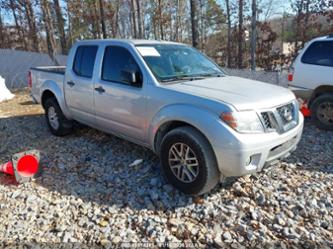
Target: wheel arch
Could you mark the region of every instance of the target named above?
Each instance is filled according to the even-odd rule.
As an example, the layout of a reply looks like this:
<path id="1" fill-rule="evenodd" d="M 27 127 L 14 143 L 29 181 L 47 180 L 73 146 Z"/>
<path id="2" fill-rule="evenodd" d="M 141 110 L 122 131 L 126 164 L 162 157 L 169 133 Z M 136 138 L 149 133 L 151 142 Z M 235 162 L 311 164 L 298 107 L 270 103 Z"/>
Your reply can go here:
<path id="1" fill-rule="evenodd" d="M 313 92 L 311 96 L 308 104 L 309 106 L 310 107 L 314 100 L 319 96 L 326 93 L 330 93 L 333 94 L 333 85 L 321 85 L 317 87 Z"/>
<path id="2" fill-rule="evenodd" d="M 52 98 L 52 97 L 56 99 L 56 96 L 55 95 L 51 90 L 47 89 L 43 91 L 41 98 L 41 104 L 44 109 L 45 109 L 45 102 L 48 100 L 46 99 Z M 58 100 L 57 101 L 58 103 Z"/>
<path id="3" fill-rule="evenodd" d="M 202 132 L 196 127 L 188 122 L 177 120 L 170 120 L 161 124 L 156 133 L 154 137 L 154 151 L 158 153 L 159 152 L 161 143 L 165 135 L 172 130 L 177 128 L 179 127 L 188 126 L 193 128 L 199 132 L 209 141 L 208 139 L 203 132 Z"/>
<path id="4" fill-rule="evenodd" d="M 45 109 L 45 100 L 46 102 L 47 98 L 54 97 L 57 101 L 63 113 L 67 119 L 72 119 L 69 111 L 66 105 L 65 101 L 65 97 L 63 91 L 58 85 L 57 83 L 51 80 L 49 80 L 44 82 L 42 87 L 41 94 L 41 103 L 44 109 Z"/>
<path id="5" fill-rule="evenodd" d="M 165 107 L 156 114 L 151 123 L 149 130 L 149 141 L 153 150 L 157 154 L 159 154 L 160 144 L 163 138 L 167 133 L 173 129 L 183 126 L 189 126 L 195 129 L 203 135 L 210 145 L 215 156 L 215 152 L 213 147 L 214 141 L 214 132 L 217 128 L 218 120 L 218 116 L 208 111 L 197 107 L 180 104 L 181 105 L 172 105 Z"/>

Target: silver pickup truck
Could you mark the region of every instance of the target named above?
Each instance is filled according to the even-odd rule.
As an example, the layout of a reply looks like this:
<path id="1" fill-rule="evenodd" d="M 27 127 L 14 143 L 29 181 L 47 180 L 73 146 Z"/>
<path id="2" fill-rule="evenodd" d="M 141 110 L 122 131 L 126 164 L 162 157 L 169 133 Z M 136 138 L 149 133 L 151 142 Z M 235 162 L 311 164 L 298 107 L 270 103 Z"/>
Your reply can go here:
<path id="1" fill-rule="evenodd" d="M 214 62 L 193 48 L 180 43 L 140 40 L 92 40 L 77 42 L 72 48 L 68 56 L 67 67 L 40 67 L 31 69 L 30 74 L 32 97 L 45 108 L 47 124 L 54 135 L 61 136 L 68 134 L 72 129 L 73 120 L 115 135 L 152 149 L 161 158 L 161 166 L 166 177 L 177 189 L 189 194 L 202 194 L 213 188 L 224 177 L 250 174 L 261 170 L 265 165 L 275 163 L 278 159 L 288 156 L 296 147 L 300 139 L 303 127 L 303 117 L 300 113 L 294 94 L 288 89 L 256 81 L 226 75 Z"/>

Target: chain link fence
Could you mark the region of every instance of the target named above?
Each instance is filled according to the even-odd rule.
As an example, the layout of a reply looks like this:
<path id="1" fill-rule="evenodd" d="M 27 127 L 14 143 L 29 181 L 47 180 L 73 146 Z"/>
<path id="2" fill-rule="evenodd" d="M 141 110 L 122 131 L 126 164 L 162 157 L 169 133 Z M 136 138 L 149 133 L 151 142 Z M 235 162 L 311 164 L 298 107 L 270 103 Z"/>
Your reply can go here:
<path id="1" fill-rule="evenodd" d="M 287 72 L 285 71 L 266 71 L 262 70 L 260 71 L 252 71 L 248 69 L 239 69 L 227 68 L 223 68 L 224 71 L 229 75 L 241 77 L 264 82 L 278 85 L 286 87 L 287 85 Z"/>
<path id="2" fill-rule="evenodd" d="M 0 49 L 0 74 L 6 81 L 6 85 L 8 89 L 22 88 L 27 86 L 27 76 L 28 72 L 31 67 L 44 66 L 53 66 L 54 64 L 48 55 L 46 54 L 31 52 L 19 51 L 7 49 Z M 61 63 L 65 62 L 66 56 L 58 56 L 57 60 Z"/>
<path id="3" fill-rule="evenodd" d="M 0 49 L 0 75 L 6 79 L 6 86 L 10 89 L 26 87 L 27 85 L 27 73 L 31 67 L 44 66 L 55 66 L 50 57 L 46 54 L 13 50 L 7 49 Z M 224 71 L 228 74 L 233 76 L 237 76 L 279 85 L 283 86 L 287 85 L 287 72 L 269 71 L 253 71 L 245 69 L 236 69 L 224 68 Z M 59 64 L 65 66 L 67 57 L 63 55 L 59 55 L 55 57 Z"/>

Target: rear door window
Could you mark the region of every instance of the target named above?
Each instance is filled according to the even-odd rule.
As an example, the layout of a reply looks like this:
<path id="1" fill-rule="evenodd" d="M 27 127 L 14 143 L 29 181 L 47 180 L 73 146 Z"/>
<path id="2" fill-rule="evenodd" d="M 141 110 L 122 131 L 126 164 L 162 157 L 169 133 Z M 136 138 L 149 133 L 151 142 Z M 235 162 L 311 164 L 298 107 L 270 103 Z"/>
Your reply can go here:
<path id="1" fill-rule="evenodd" d="M 313 42 L 305 52 L 301 59 L 302 62 L 307 64 L 311 64 L 324 66 L 328 66 L 333 67 L 333 41 L 315 41 L 317 42 Z"/>
<path id="2" fill-rule="evenodd" d="M 76 53 L 73 66 L 73 71 L 79 76 L 83 77 L 92 78 L 95 61 L 98 47 L 96 46 L 79 46 L 76 51 Z"/>

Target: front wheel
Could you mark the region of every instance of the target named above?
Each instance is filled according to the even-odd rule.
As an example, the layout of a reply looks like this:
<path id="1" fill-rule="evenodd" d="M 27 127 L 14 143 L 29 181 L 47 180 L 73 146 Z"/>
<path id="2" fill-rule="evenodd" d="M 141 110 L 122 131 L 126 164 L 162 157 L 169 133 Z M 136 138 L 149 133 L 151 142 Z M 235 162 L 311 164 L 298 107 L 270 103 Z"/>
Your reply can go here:
<path id="1" fill-rule="evenodd" d="M 50 130 L 52 134 L 58 136 L 62 136 L 66 135 L 70 133 L 72 129 L 72 122 L 66 118 L 62 112 L 60 107 L 56 99 L 54 98 L 50 98 L 48 99 L 47 99 L 44 106 L 45 106 L 45 113 L 46 121 Z"/>
<path id="2" fill-rule="evenodd" d="M 333 94 L 323 94 L 316 98 L 311 105 L 311 115 L 314 122 L 318 128 L 323 129 L 329 130 L 333 130 Z"/>
<path id="3" fill-rule="evenodd" d="M 161 145 L 160 156 L 162 167 L 166 177 L 172 185 L 184 193 L 189 194 L 199 195 L 210 191 L 218 182 L 220 174 L 218 170 L 215 156 L 210 144 L 204 136 L 198 131 L 192 127 L 184 126 L 175 129 L 166 134 L 162 141 Z"/>

